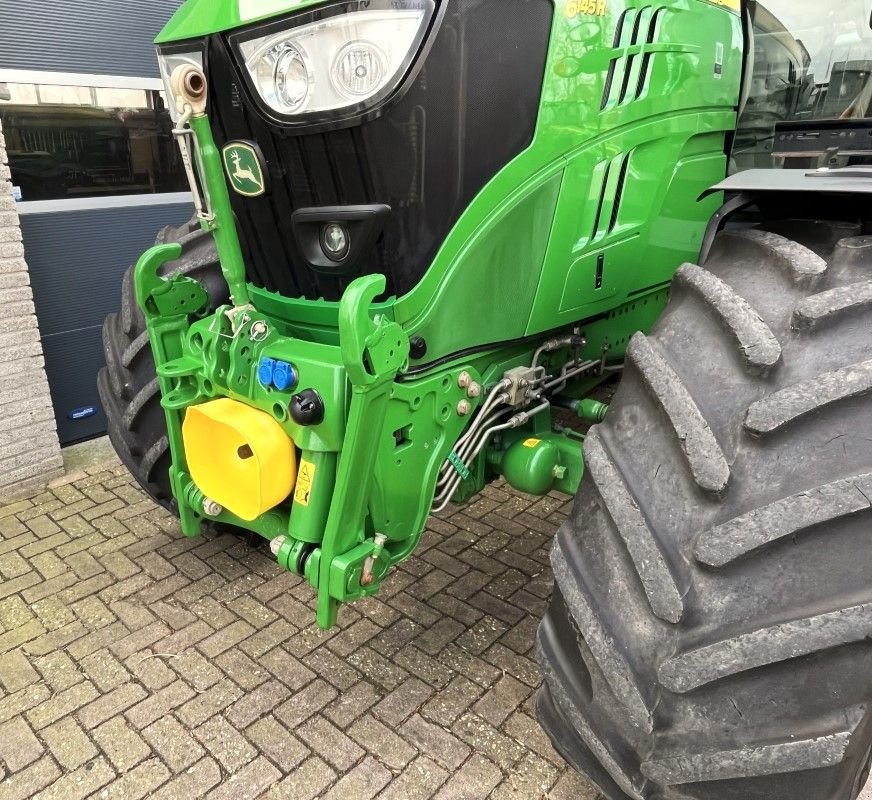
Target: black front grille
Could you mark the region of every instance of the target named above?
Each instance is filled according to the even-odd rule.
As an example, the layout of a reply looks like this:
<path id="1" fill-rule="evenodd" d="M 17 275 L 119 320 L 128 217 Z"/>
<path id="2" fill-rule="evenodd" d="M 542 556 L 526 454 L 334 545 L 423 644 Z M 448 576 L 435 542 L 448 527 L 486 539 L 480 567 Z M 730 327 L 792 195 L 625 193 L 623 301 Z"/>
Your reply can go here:
<path id="1" fill-rule="evenodd" d="M 224 37 L 211 37 L 208 49 L 211 121 L 218 146 L 231 139 L 253 139 L 259 144 L 268 163 L 272 192 L 261 198 L 232 197 L 252 283 L 288 296 L 338 300 L 349 282 L 360 274 L 384 273 L 388 281 L 387 295 L 407 293 L 422 278 L 449 230 L 488 180 L 531 142 L 537 117 L 553 12 L 552 0 L 443 0 L 449 4 L 427 60 L 406 94 L 378 118 L 347 129 L 311 134 L 291 132 L 264 118 L 256 109 Z M 364 256 L 358 273 L 335 278 L 311 269 L 297 247 L 289 218 L 297 208 L 384 203 L 392 207 L 383 235 Z"/>

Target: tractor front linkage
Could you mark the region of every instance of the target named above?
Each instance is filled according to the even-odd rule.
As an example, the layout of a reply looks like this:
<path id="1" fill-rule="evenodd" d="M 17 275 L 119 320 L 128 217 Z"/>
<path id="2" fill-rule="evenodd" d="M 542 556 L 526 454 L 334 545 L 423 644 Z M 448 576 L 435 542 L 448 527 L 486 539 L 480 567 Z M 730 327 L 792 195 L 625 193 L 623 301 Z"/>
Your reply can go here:
<path id="1" fill-rule="evenodd" d="M 466 500 L 499 474 L 524 491 L 543 495 L 554 489 L 573 495 L 582 477 L 581 436 L 570 428 L 554 429 L 551 406 L 558 402 L 592 423 L 602 419 L 606 406 L 578 395 L 606 377 L 605 348 L 594 354 L 579 330 L 490 348 L 433 368 L 408 373 L 410 338 L 393 319 L 391 304 L 374 302 L 386 289 L 383 275 L 366 275 L 351 283 L 338 304 L 294 302 L 247 285 L 221 157 L 205 114 L 205 80 L 193 67 L 183 67 L 174 80 L 181 107 L 177 130 L 202 227 L 212 233 L 233 303 L 211 310 L 209 293 L 194 279 L 164 274 L 166 265 L 181 255 L 179 244 L 155 245 L 135 265 L 136 296 L 145 316 L 157 370 L 172 457 L 171 481 L 184 535 L 199 535 L 203 522 L 219 522 L 253 531 L 271 541 L 272 552 L 283 567 L 306 578 L 318 593 L 317 623 L 326 629 L 336 624 L 339 605 L 377 593 L 390 568 L 413 553 L 431 510 L 443 510 L 452 499 Z"/>

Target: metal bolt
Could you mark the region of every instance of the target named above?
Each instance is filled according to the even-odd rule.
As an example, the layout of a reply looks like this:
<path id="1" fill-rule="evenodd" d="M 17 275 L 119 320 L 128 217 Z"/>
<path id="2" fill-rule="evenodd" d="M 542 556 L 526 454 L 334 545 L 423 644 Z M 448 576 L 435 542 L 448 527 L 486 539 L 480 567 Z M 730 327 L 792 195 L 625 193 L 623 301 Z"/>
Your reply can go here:
<path id="1" fill-rule="evenodd" d="M 218 517 L 224 510 L 220 504 L 213 500 L 208 498 L 204 498 L 203 503 L 203 510 L 206 515 L 212 517 Z"/>
<path id="2" fill-rule="evenodd" d="M 458 403 L 456 411 L 459 416 L 465 416 L 469 414 L 471 410 L 471 405 L 468 400 L 462 400 Z"/>
<path id="3" fill-rule="evenodd" d="M 250 334 L 250 339 L 255 342 L 261 342 L 268 337 L 270 330 L 268 324 L 262 320 L 257 320 L 251 325 Z"/>
<path id="4" fill-rule="evenodd" d="M 376 534 L 374 542 L 374 549 L 372 555 L 366 559 L 360 580 L 361 586 L 368 586 L 372 584 L 374 579 L 373 568 L 376 559 L 380 557 L 385 545 L 387 541 L 387 536 L 383 534 Z"/>
<path id="5" fill-rule="evenodd" d="M 465 371 L 459 374 L 458 381 L 458 385 L 460 389 L 465 389 L 469 386 L 472 381 L 471 375 Z"/>
<path id="6" fill-rule="evenodd" d="M 271 540 L 270 544 L 270 548 L 271 552 L 274 556 L 278 556 L 279 551 L 284 544 L 287 538 L 286 536 L 280 535 Z"/>
<path id="7" fill-rule="evenodd" d="M 482 388 L 480 384 L 476 382 L 469 383 L 467 390 L 467 396 L 472 399 L 480 397 L 482 390 Z"/>

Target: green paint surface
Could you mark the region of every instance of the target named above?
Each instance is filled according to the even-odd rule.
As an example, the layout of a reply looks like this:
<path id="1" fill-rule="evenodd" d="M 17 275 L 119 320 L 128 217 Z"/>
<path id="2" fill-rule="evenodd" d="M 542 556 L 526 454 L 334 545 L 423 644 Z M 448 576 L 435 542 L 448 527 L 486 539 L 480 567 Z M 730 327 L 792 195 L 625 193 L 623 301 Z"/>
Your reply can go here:
<path id="1" fill-rule="evenodd" d="M 233 29 L 314 6 L 324 4 L 323 0 L 188 0 L 177 10 L 155 40 L 156 44 L 163 44 L 197 38 Z"/>
<path id="2" fill-rule="evenodd" d="M 721 180 L 726 172 L 725 135 L 734 129 L 742 65 L 742 23 L 733 13 L 692 0 L 668 0 L 655 6 L 630 2 L 608 2 L 605 16 L 567 16 L 567 3 L 557 1 L 538 124 L 531 146 L 496 175 L 470 205 L 447 238 L 422 282 L 396 304 L 396 318 L 409 332 L 436 341 L 435 356 L 491 341 L 504 341 L 544 331 L 603 312 L 622 302 L 635 290 L 669 278 L 679 264 L 697 256 L 706 223 L 719 204 L 719 197 L 698 201 L 700 192 Z M 719 78 L 714 67 L 719 43 L 726 45 L 727 58 Z M 597 259 L 605 257 L 602 288 L 596 288 Z M 621 18 L 625 18 L 618 46 L 613 47 Z M 634 43 L 650 34 L 657 44 Z"/>

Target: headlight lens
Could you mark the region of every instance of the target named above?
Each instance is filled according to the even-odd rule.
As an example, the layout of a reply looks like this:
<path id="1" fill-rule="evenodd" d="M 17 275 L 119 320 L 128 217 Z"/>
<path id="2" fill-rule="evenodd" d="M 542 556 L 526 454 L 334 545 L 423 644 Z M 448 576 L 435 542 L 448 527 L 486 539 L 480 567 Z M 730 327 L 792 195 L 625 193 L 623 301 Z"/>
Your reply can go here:
<path id="1" fill-rule="evenodd" d="M 388 96 L 399 84 L 419 49 L 436 7 L 434 0 L 393 0 L 389 4 L 338 14 L 277 32 L 246 39 L 240 36 L 236 45 L 255 90 L 270 109 L 286 116 L 308 115 L 348 108 L 372 106 Z"/>
<path id="2" fill-rule="evenodd" d="M 176 107 L 176 99 L 172 93 L 170 77 L 178 66 L 187 64 L 194 65 L 201 69 L 203 68 L 203 58 L 202 53 L 197 51 L 182 53 L 167 53 L 159 51 L 158 56 L 159 67 L 165 88 L 168 102 L 170 115 L 174 123 L 178 121 L 179 113 Z"/>
<path id="3" fill-rule="evenodd" d="M 288 43 L 282 43 L 273 48 L 258 64 L 258 81 L 268 95 L 267 99 L 271 106 L 282 109 L 288 113 L 294 113 L 300 110 L 307 100 L 311 86 L 311 81 L 305 56 L 298 48 Z"/>
<path id="4" fill-rule="evenodd" d="M 338 90 L 349 97 L 365 97 L 374 93 L 383 82 L 387 69 L 385 56 L 375 44 L 359 41 L 350 44 L 341 50 L 334 63 L 331 74 Z"/>

